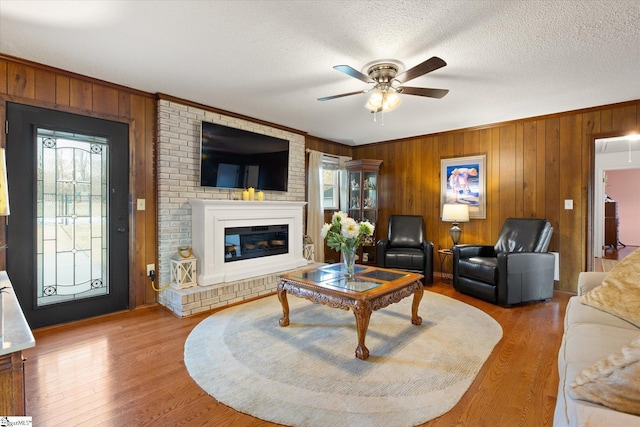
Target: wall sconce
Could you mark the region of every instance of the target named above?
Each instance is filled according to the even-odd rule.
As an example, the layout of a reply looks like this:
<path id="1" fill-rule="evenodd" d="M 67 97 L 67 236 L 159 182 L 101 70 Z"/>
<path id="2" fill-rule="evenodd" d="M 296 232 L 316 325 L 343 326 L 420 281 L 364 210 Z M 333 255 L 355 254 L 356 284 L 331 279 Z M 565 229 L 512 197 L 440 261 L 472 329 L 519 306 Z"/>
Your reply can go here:
<path id="1" fill-rule="evenodd" d="M 469 212 L 468 205 L 464 204 L 445 204 L 443 207 L 442 221 L 453 222 L 453 225 L 450 230 L 450 234 L 454 247 L 458 244 L 462 231 L 457 222 L 469 222 Z"/>

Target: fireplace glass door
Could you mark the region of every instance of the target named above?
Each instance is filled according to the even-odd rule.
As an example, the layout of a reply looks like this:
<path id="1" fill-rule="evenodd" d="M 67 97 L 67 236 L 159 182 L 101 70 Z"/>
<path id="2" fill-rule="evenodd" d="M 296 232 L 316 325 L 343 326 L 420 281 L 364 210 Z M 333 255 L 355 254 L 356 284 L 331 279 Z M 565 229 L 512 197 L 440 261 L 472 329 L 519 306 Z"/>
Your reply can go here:
<path id="1" fill-rule="evenodd" d="M 288 253 L 288 224 L 281 225 L 255 226 L 225 228 L 225 262 L 229 262 Z"/>

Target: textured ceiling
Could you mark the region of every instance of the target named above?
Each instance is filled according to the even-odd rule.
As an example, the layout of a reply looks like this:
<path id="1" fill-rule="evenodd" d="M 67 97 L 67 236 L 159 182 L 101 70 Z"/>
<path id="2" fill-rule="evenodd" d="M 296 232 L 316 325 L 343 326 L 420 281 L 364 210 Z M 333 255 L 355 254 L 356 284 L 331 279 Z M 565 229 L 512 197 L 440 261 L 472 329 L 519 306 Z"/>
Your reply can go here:
<path id="1" fill-rule="evenodd" d="M 0 1 L 0 52 L 149 92 L 159 92 L 304 131 L 315 136 L 354 145 L 438 132 L 636 99 L 640 99 L 640 1 L 609 0 L 557 1 L 312 1 Z M 411 81 L 410 86 L 450 89 L 442 100 L 405 95 L 401 106 L 376 121 L 365 108 L 366 93 L 319 103 L 319 97 L 368 89 L 368 84 L 332 69 L 342 63 L 364 72 L 369 64 L 387 59 L 400 64 L 401 71 L 414 66 L 432 56 L 440 56 L 448 66 Z"/>

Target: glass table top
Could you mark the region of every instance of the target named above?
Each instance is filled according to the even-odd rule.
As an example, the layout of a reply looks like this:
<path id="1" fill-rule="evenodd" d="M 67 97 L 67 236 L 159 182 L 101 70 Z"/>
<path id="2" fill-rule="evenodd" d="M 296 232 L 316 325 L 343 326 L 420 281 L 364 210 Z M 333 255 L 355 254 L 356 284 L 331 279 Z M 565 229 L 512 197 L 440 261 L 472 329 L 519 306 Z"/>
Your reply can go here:
<path id="1" fill-rule="evenodd" d="M 346 269 L 343 263 L 337 263 L 307 271 L 295 273 L 289 277 L 306 280 L 326 286 L 359 292 L 362 292 L 376 288 L 390 282 L 407 276 L 407 273 L 396 272 L 381 270 L 359 265 L 355 265 L 354 270 L 355 276 L 352 280 L 345 277 Z"/>

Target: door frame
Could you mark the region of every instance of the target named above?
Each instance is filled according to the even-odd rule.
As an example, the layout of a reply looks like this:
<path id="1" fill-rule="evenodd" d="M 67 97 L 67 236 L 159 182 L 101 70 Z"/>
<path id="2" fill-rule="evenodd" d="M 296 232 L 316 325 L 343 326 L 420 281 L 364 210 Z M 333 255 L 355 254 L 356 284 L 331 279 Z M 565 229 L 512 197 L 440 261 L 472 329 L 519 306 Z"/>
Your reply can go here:
<path id="1" fill-rule="evenodd" d="M 601 182 L 596 182 L 602 180 L 603 170 L 615 170 L 617 168 L 609 168 L 596 170 L 596 157 L 595 148 L 596 140 L 609 138 L 620 137 L 630 134 L 636 133 L 640 133 L 639 129 L 623 130 L 590 134 L 590 144 L 587 151 L 589 168 L 588 173 L 587 204 L 586 237 L 586 271 L 595 271 L 595 264 L 596 244 L 604 243 L 604 235 L 599 241 L 596 237 L 596 232 L 604 234 L 604 206 L 596 206 L 596 202 L 600 196 L 602 201 L 604 192 L 602 189 Z M 626 169 L 640 168 L 639 164 L 632 168 L 619 168 Z"/>

